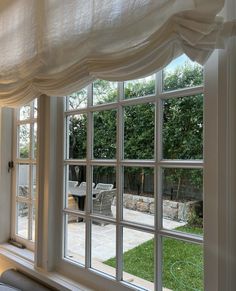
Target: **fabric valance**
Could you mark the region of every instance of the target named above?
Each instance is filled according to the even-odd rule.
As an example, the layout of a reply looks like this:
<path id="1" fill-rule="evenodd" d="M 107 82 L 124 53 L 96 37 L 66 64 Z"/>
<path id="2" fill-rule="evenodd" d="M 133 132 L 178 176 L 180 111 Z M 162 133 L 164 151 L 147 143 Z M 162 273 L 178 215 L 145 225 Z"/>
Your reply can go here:
<path id="1" fill-rule="evenodd" d="M 217 15 L 224 5 L 224 0 L 76 0 L 1 0 L 0 5 L 0 106 L 16 106 L 27 102 L 43 94 L 54 96 L 63 96 L 80 89 L 95 79 L 100 78 L 119 81 L 137 78 L 154 72 L 163 67 L 174 58 L 183 53 L 200 63 L 204 63 L 214 49 L 224 45 L 224 38 L 234 34 L 236 30 L 235 22 L 224 24 L 224 20 Z"/>

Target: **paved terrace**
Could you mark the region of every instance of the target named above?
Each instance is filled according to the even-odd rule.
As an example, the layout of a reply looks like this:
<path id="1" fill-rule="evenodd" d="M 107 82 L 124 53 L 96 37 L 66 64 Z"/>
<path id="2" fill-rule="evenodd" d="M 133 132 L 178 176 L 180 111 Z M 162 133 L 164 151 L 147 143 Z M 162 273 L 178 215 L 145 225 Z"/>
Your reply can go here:
<path id="1" fill-rule="evenodd" d="M 111 258 L 115 257 L 116 251 L 115 245 L 116 243 L 116 230 L 114 225 L 110 224 L 103 226 L 96 224 L 92 224 L 92 267 L 98 270 L 106 273 L 115 276 L 115 269 L 102 263 L 103 262 Z M 68 224 L 68 242 L 67 257 L 77 262 L 84 263 L 85 249 L 85 222 L 72 222 Z M 125 228 L 123 234 L 123 253 L 153 238 L 152 234 L 147 233 Z M 144 213 L 137 211 L 131 210 L 124 208 L 124 216 L 126 220 L 131 221 L 141 222 L 148 225 L 154 225 L 154 216 L 149 214 Z M 145 287 L 149 290 L 153 290 L 153 283 L 147 281 L 127 273 L 124 273 L 123 276 L 126 281 Z M 19 218 L 19 234 L 26 236 L 27 234 L 27 229 L 28 221 L 26 216 Z M 172 229 L 184 225 L 185 223 L 167 219 L 163 219 L 163 224 L 166 229 Z M 112 206 L 113 215 L 115 216 L 115 207 Z M 164 288 L 163 291 L 171 291 Z"/>
<path id="2" fill-rule="evenodd" d="M 97 260 L 102 262 L 111 258 L 115 257 L 116 249 L 115 251 L 116 233 L 115 225 L 109 224 L 102 226 L 93 223 L 92 228 L 92 254 L 93 258 Z M 85 225 L 84 221 L 79 223 L 69 223 L 68 229 L 69 237 L 69 252 L 76 254 L 84 254 L 85 252 L 84 238 L 85 230 Z M 148 233 L 142 232 L 138 232 L 135 230 L 125 228 L 123 236 L 124 236 L 124 240 L 123 251 L 125 252 L 153 238 L 153 235 Z M 154 225 L 154 216 L 149 214 L 144 213 L 127 209 L 124 209 L 124 216 L 126 220 L 131 221 L 141 222 L 148 225 Z M 169 229 L 173 229 L 180 226 L 184 225 L 186 223 L 170 220 L 165 218 L 163 221 L 164 228 Z M 112 206 L 112 211 L 115 217 L 115 208 L 116 207 Z"/>
<path id="3" fill-rule="evenodd" d="M 110 224 L 103 226 L 92 224 L 92 267 L 98 270 L 109 274 L 115 277 L 115 269 L 101 263 L 111 258 L 115 257 L 116 251 L 115 245 L 116 241 L 116 229 L 114 225 Z M 68 256 L 73 260 L 84 263 L 85 245 L 85 222 L 80 222 L 78 223 L 69 223 L 68 228 Z M 125 228 L 123 235 L 123 253 L 153 238 L 152 234 L 147 233 Z M 144 213 L 127 209 L 124 209 L 124 216 L 126 220 L 141 222 L 148 225 L 154 225 L 154 216 L 149 214 Z M 124 272 L 123 276 L 124 280 L 146 288 L 149 290 L 154 290 L 153 283 L 147 281 L 130 274 Z M 186 223 L 164 219 L 163 222 L 164 227 L 168 229 L 173 229 L 183 225 Z M 114 217 L 115 215 L 115 208 L 113 205 L 112 210 Z M 164 287 L 162 291 L 171 291 L 165 288 Z"/>

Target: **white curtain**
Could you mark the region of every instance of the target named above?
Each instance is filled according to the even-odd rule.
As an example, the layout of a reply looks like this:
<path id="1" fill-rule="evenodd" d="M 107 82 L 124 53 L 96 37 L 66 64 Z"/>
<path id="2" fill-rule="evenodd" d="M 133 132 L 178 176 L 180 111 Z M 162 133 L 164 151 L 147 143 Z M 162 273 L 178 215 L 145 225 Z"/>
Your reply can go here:
<path id="1" fill-rule="evenodd" d="M 222 18 L 216 16 L 224 5 L 224 0 L 0 0 L 0 106 L 14 106 L 23 104 L 43 94 L 58 96 L 63 96 L 80 89 L 96 78 L 101 78 L 109 80 L 124 80 L 136 78 L 152 73 L 165 65 L 172 59 L 182 53 L 186 54 L 193 60 L 203 63 L 214 49 L 223 45 L 222 35 L 230 36 L 235 33 L 235 22 L 224 24 Z"/>

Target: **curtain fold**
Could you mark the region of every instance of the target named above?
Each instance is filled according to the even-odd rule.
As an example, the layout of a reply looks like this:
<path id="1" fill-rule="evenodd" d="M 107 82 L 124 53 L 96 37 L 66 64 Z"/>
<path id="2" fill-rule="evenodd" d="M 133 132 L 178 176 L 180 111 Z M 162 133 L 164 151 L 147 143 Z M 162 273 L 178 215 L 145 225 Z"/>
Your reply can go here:
<path id="1" fill-rule="evenodd" d="M 224 4 L 224 0 L 76 0 L 23 0 L 19 1 L 11 0 L 2 0 L 0 6 L 0 106 L 17 106 L 29 101 L 43 94 L 57 96 L 64 96 L 82 88 L 95 79 L 100 78 L 119 81 L 137 78 L 153 73 L 167 64 L 174 58 L 185 52 L 192 60 L 204 63 L 215 48 L 224 46 L 225 39 L 235 34 L 235 21 L 224 24 L 224 20 L 217 16 Z"/>

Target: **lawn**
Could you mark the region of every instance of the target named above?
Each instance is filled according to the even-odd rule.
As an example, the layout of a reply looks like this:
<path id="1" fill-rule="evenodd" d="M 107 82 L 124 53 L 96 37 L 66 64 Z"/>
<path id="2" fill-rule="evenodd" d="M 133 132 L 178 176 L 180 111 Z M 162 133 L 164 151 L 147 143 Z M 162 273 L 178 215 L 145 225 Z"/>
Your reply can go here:
<path id="1" fill-rule="evenodd" d="M 203 291 L 203 253 L 201 245 L 192 244 L 177 240 L 168 238 L 164 238 L 163 243 L 163 270 L 162 274 L 163 286 L 174 291 Z M 151 282 L 154 282 L 154 257 L 153 253 L 154 247 L 154 240 L 150 240 L 124 253 L 124 271 Z M 178 228 L 177 230 L 199 234 L 202 234 L 202 229 L 183 226 Z M 104 262 L 106 264 L 115 267 L 115 257 Z"/>

